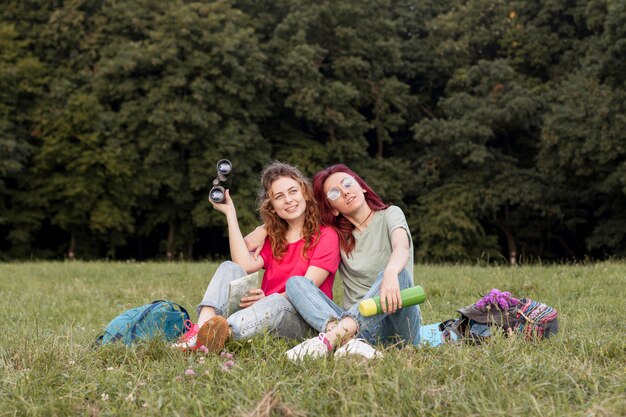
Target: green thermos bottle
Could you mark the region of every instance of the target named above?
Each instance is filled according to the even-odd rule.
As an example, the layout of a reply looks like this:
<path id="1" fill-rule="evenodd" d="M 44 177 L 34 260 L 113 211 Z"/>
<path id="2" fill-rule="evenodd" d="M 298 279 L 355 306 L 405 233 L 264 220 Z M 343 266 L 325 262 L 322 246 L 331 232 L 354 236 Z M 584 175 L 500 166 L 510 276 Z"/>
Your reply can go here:
<path id="1" fill-rule="evenodd" d="M 422 303 L 425 301 L 426 297 L 424 290 L 421 286 L 414 286 L 400 291 L 402 302 L 402 307 L 407 307 Z M 362 300 L 359 304 L 359 311 L 361 315 L 366 317 L 382 313 L 382 309 L 380 301 L 380 295 L 375 297 Z"/>

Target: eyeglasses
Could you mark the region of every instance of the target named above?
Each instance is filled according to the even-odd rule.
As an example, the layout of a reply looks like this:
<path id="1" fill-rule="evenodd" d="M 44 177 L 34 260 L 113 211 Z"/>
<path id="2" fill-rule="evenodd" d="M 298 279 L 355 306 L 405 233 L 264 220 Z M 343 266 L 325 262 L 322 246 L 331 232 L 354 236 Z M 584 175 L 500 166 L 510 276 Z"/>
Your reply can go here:
<path id="1" fill-rule="evenodd" d="M 352 175 L 344 178 L 341 182 L 341 186 L 344 190 L 348 190 L 355 186 L 357 182 Z M 327 191 L 327 197 L 330 201 L 334 201 L 338 199 L 341 195 L 341 190 L 337 187 L 333 187 Z"/>

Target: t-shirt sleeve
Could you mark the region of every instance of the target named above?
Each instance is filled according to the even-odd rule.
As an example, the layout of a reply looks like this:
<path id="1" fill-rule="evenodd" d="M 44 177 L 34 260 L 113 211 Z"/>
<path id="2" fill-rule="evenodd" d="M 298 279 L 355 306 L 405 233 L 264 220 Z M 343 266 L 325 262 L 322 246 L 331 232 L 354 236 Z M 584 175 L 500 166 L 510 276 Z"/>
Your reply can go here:
<path id="1" fill-rule="evenodd" d="M 388 230 L 389 236 L 391 236 L 392 232 L 399 228 L 403 228 L 406 232 L 410 243 L 411 241 L 411 236 L 409 228 L 404 214 L 400 208 L 396 206 L 391 206 L 385 210 L 386 221 Z"/>
<path id="2" fill-rule="evenodd" d="M 321 268 L 332 274 L 335 273 L 338 268 L 340 260 L 339 239 L 335 230 L 330 227 L 323 227 L 321 230 L 320 240 L 313 249 L 311 255 L 309 265 Z"/>
<path id="3" fill-rule="evenodd" d="M 264 262 L 264 268 L 267 269 L 273 259 L 273 257 L 270 240 L 266 236 L 260 255 Z"/>

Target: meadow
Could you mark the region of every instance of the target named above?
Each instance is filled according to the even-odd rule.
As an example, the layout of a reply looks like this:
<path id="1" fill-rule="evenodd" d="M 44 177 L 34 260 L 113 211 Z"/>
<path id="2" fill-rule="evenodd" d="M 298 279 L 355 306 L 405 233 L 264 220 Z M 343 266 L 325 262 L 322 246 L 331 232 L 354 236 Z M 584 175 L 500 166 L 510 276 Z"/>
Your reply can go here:
<path id="1" fill-rule="evenodd" d="M 227 358 L 218 355 L 188 354 L 171 350 L 165 341 L 153 340 L 128 348 L 116 344 L 93 350 L 92 343 L 110 320 L 126 309 L 158 299 L 172 300 L 186 307 L 195 320 L 195 307 L 218 264 L 210 263 L 29 262 L 0 264 L 0 415 L 56 416 L 75 415 L 102 416 L 168 415 L 181 416 L 272 416 L 401 416 L 422 415 L 449 416 L 626 416 L 626 324 L 626 263 L 614 262 L 574 265 L 545 265 L 513 267 L 451 265 L 447 266 L 415 265 L 416 282 L 426 289 L 428 300 L 421 306 L 425 324 L 455 317 L 457 308 L 474 302 L 493 287 L 544 302 L 558 309 L 560 330 L 556 337 L 537 343 L 514 338 L 495 337 L 482 346 L 460 345 L 437 347 L 387 348 L 382 360 L 366 362 L 354 358 L 313 360 L 294 365 L 281 354 L 297 342 L 264 335 L 245 342 L 229 342 L 225 349 L 234 356 L 232 368 L 224 365 Z M 334 291 L 341 299 L 341 284 L 338 280 Z"/>

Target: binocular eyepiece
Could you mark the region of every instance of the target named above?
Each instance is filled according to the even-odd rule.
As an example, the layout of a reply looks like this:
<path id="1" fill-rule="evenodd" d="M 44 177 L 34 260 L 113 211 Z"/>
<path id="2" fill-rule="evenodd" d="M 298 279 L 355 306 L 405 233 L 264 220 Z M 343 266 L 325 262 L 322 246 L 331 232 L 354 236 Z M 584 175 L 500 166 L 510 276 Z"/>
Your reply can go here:
<path id="1" fill-rule="evenodd" d="M 216 168 L 217 168 L 217 174 L 216 178 L 212 181 L 213 186 L 209 193 L 209 198 L 212 202 L 217 203 L 223 203 L 225 199 L 225 186 L 228 180 L 228 176 L 232 170 L 232 163 L 226 159 L 222 159 L 218 161 Z"/>

